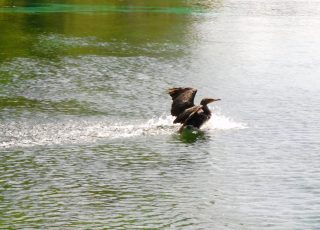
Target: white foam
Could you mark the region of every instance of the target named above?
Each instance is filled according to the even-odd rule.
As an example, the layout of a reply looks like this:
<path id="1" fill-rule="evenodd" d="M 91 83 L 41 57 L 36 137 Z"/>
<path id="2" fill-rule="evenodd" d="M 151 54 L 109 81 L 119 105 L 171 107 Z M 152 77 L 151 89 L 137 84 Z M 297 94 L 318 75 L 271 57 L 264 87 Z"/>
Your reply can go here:
<path id="1" fill-rule="evenodd" d="M 248 128 L 246 124 L 237 122 L 230 118 L 223 115 L 217 114 L 213 114 L 211 118 L 204 126 L 206 128 L 208 128 L 214 130 L 222 130 L 239 129 L 244 129 Z"/>
<path id="2" fill-rule="evenodd" d="M 23 147 L 39 145 L 52 145 L 77 144 L 94 143 L 102 140 L 121 138 L 126 138 L 138 136 L 169 135 L 178 131 L 180 125 L 173 125 L 174 116 L 166 115 L 162 115 L 162 116 L 149 119 L 147 122 L 133 121 L 130 123 L 124 123 L 122 122 L 111 124 L 109 120 L 68 120 L 57 122 L 48 122 L 38 123 L 25 121 L 23 122 L 15 122 L 4 124 L 0 124 L 0 130 L 2 134 L 0 137 L 0 148 L 18 147 Z M 241 129 L 246 128 L 245 124 L 235 122 L 230 118 L 217 114 L 215 114 L 209 122 L 205 124 L 204 129 L 213 131 L 218 130 Z"/>

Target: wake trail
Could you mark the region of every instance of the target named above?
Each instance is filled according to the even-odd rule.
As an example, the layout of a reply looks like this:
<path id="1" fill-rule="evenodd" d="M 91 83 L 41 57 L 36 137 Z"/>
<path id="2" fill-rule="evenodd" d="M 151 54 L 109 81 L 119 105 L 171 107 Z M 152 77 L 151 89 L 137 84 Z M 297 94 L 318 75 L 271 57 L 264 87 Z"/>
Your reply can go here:
<path id="1" fill-rule="evenodd" d="M 177 132 L 180 126 L 173 124 L 174 117 L 170 115 L 163 115 L 163 116 L 151 118 L 147 122 L 139 121 L 132 121 L 131 123 L 121 122 L 110 124 L 110 120 L 69 120 L 54 122 L 44 122 L 40 123 L 33 121 L 28 121 L 0 123 L 0 149 L 19 147 L 27 147 L 41 145 L 55 145 L 78 144 L 88 144 L 110 139 L 123 138 L 128 138 L 136 136 L 170 135 Z M 214 114 L 210 120 L 204 125 L 203 129 L 209 132 L 213 132 L 217 130 L 242 129 L 247 128 L 245 124 L 236 122 L 231 119 L 222 115 Z"/>

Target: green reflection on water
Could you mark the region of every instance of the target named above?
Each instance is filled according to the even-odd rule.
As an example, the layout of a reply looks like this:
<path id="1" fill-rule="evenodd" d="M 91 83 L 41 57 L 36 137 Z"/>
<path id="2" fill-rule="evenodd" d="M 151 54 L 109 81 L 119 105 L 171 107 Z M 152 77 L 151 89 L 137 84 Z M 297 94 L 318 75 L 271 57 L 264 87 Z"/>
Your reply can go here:
<path id="1" fill-rule="evenodd" d="M 0 1 L 0 60 L 6 58 L 33 56 L 44 58 L 45 57 L 51 58 L 55 56 L 77 55 L 90 54 L 127 56 L 146 55 L 153 53 L 158 56 L 158 50 L 168 50 L 160 45 L 165 44 L 187 44 L 195 40 L 196 35 L 191 32 L 195 15 L 219 7 L 220 0 L 199 1 L 173 0 L 151 0 L 122 1 L 110 0 L 106 1 L 100 0 L 91 1 L 85 0 L 68 0 L 52 1 L 48 0 L 38 1 L 17 0 Z M 77 38 L 90 37 L 95 39 L 96 43 L 91 41 L 89 45 L 75 47 L 75 42 L 61 43 L 62 34 L 66 38 Z M 159 48 L 150 52 L 143 46 L 154 43 Z M 109 46 L 100 46 L 96 44 L 113 43 Z M 127 46 L 124 49 L 118 45 L 113 45 L 117 43 Z M 52 34 L 57 35 L 55 39 L 45 39 L 48 38 L 55 38 Z M 172 52 L 168 55 L 172 57 Z M 129 51 L 128 47 L 132 47 Z"/>
<path id="2" fill-rule="evenodd" d="M 193 24 L 191 16 L 193 12 L 203 12 L 207 7 L 181 0 L 169 1 L 135 1 L 131 2 L 123 1 L 90 1 L 89 5 L 87 1 L 70 1 L 58 1 L 54 4 L 49 1 L 42 1 L 40 5 L 34 1 L 5 1 L 0 3 L 0 26 L 1 30 L 0 43 L 0 60 L 5 58 L 37 56 L 42 58 L 47 57 L 83 54 L 116 55 L 138 55 L 145 54 L 148 49 L 138 47 L 151 43 L 157 45 L 160 50 L 165 50 L 158 44 L 185 44 L 190 42 L 188 35 Z M 84 46 L 74 46 L 75 42 L 61 43 L 61 34 L 66 38 L 77 38 L 90 37 L 96 40 Z M 52 34 L 59 35 L 54 40 L 45 38 L 54 38 Z M 115 43 L 126 45 L 125 49 L 120 46 Z M 157 49 L 150 51 L 158 55 Z M 113 43 L 109 46 L 104 46 L 107 42 Z M 131 51 L 126 47 L 132 47 Z"/>
<path id="3" fill-rule="evenodd" d="M 0 108 L 2 111 L 6 110 L 15 109 L 16 114 L 21 110 L 25 110 L 26 108 L 30 108 L 30 112 L 34 112 L 49 111 L 57 113 L 73 114 L 80 115 L 88 115 L 93 114 L 98 115 L 100 112 L 90 109 L 90 106 L 82 102 L 74 100 L 69 100 L 56 102 L 47 100 L 30 99 L 23 97 L 13 97 L 9 98 L 0 96 Z M 1 114 L 0 117 L 1 119 Z"/>
<path id="4" fill-rule="evenodd" d="M 205 132 L 201 130 L 194 129 L 189 127 L 186 127 L 180 134 L 179 136 L 178 136 L 181 141 L 185 143 L 193 143 L 197 141 L 198 140 L 205 140 L 206 136 L 205 137 Z"/>
<path id="5" fill-rule="evenodd" d="M 202 12 L 204 11 L 198 8 L 178 7 L 170 7 L 148 6 L 138 6 L 128 5 L 124 6 L 106 5 L 87 5 L 65 4 L 37 4 L 29 6 L 22 6 L 4 7 L 0 8 L 0 13 L 52 13 L 75 12 L 79 13 L 84 12 L 115 12 L 124 13 L 131 12 L 129 13 L 136 12 L 142 12 L 163 13 L 186 14 L 196 12 Z"/>

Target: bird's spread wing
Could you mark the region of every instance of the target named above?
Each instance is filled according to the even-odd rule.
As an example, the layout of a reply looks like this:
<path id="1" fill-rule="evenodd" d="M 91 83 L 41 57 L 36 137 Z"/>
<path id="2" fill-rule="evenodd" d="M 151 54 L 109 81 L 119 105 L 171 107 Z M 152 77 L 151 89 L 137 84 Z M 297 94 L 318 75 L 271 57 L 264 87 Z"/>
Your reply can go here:
<path id="1" fill-rule="evenodd" d="M 199 106 L 194 106 L 190 108 L 187 109 L 183 112 L 177 116 L 173 123 L 179 123 L 183 124 L 188 120 L 196 113 L 202 108 L 202 105 L 197 105 Z"/>
<path id="2" fill-rule="evenodd" d="M 171 109 L 171 115 L 176 116 L 178 116 L 185 111 L 185 110 L 194 106 L 194 98 L 196 94 L 197 90 L 198 89 L 190 88 L 183 88 L 179 87 L 181 88 L 172 88 L 168 90 L 169 95 L 171 96 L 173 101 Z"/>
<path id="3" fill-rule="evenodd" d="M 203 109 L 203 106 L 201 106 L 203 105 L 195 106 L 191 108 L 190 107 L 190 111 L 193 111 L 187 115 L 189 116 L 186 116 L 186 118 L 183 122 L 179 122 L 183 124 L 180 128 L 179 131 L 181 133 L 186 125 L 188 124 L 186 123 L 196 115 L 197 114 L 202 112 L 200 111 L 203 111 L 202 107 Z"/>

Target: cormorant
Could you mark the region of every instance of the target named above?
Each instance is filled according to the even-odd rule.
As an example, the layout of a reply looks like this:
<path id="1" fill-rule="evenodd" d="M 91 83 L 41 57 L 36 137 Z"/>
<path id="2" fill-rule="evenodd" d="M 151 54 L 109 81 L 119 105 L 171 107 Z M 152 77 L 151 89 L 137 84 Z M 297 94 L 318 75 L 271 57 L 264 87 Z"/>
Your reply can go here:
<path id="1" fill-rule="evenodd" d="M 191 88 L 185 88 L 180 87 L 176 88 L 172 88 L 167 91 L 172 98 L 173 102 L 172 101 L 171 114 L 173 116 L 177 116 L 173 123 L 181 123 L 182 125 L 178 132 L 180 132 L 187 126 L 191 126 L 191 127 L 199 129 L 205 122 L 209 120 L 211 116 L 211 112 L 208 107 L 207 104 L 211 103 L 215 101 L 219 101 L 220 99 L 205 98 L 201 100 L 200 105 L 194 105 L 194 98 L 197 92 L 197 89 Z"/>

